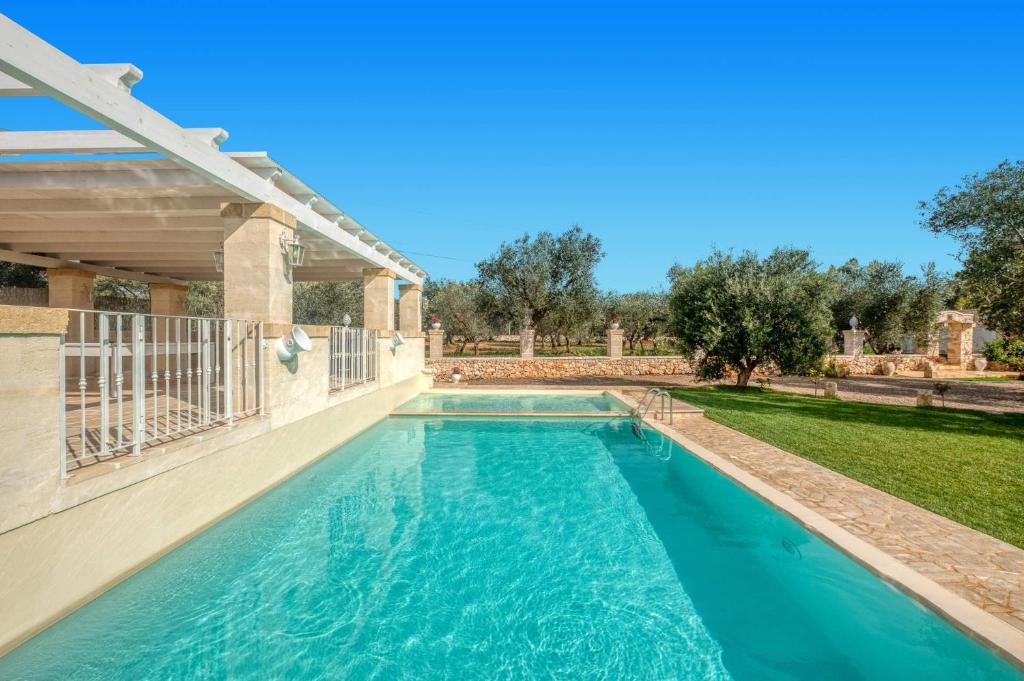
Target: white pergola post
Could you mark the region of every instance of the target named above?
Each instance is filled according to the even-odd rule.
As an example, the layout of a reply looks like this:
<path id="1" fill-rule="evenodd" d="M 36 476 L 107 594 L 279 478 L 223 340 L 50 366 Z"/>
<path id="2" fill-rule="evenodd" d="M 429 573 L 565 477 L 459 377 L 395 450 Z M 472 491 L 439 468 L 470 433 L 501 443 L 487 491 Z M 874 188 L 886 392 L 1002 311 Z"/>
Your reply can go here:
<path id="1" fill-rule="evenodd" d="M 296 224 L 295 217 L 270 204 L 235 203 L 226 205 L 222 211 L 224 222 L 224 289 L 225 317 L 231 319 L 243 319 L 291 324 L 292 320 L 292 273 L 281 245 L 281 234 L 288 240 L 292 238 Z"/>
<path id="2" fill-rule="evenodd" d="M 395 327 L 395 307 L 394 284 L 396 276 L 394 271 L 386 268 L 369 268 L 363 270 L 364 298 L 364 328 L 390 333 Z"/>
<path id="3" fill-rule="evenodd" d="M 421 306 L 422 290 L 421 285 L 409 283 L 399 286 L 399 329 L 404 335 L 422 334 L 422 310 Z"/>

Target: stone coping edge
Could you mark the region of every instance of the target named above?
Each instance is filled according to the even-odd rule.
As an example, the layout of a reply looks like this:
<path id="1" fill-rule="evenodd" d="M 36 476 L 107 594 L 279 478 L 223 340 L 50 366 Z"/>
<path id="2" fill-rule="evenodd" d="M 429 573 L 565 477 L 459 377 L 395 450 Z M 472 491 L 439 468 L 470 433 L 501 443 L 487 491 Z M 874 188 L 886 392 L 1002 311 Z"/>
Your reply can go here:
<path id="1" fill-rule="evenodd" d="M 0 334 L 43 335 L 57 335 L 65 333 L 67 329 L 69 314 L 67 309 L 61 308 L 9 305 L 0 305 Z"/>
<path id="2" fill-rule="evenodd" d="M 967 635 L 993 649 L 1019 668 L 1024 670 L 1024 633 L 924 576 L 878 548 L 859 538 L 766 482 L 662 423 L 646 418 L 645 423 L 699 458 L 720 473 L 774 507 L 788 514 L 805 527 L 881 578 L 928 607 Z M 607 391 L 628 404 L 635 404 L 635 400 L 617 390 Z"/>

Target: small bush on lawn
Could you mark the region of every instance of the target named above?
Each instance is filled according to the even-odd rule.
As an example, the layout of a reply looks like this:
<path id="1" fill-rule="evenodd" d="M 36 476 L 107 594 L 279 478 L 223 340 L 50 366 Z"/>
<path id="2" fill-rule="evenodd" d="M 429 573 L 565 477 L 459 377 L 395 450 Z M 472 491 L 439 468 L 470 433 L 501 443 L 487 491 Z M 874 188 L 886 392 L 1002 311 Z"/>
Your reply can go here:
<path id="1" fill-rule="evenodd" d="M 1024 371 L 1024 339 L 1018 339 L 996 338 L 985 347 L 983 354 L 988 361 L 1004 364 L 1012 371 Z"/>

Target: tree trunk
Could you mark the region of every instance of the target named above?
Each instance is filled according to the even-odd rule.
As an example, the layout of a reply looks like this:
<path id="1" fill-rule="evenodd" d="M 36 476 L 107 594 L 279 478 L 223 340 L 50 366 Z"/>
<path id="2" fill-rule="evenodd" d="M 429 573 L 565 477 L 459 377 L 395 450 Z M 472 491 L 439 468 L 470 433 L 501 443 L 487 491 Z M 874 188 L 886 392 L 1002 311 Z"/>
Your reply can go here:
<path id="1" fill-rule="evenodd" d="M 475 356 L 479 356 L 479 340 L 475 340 L 474 343 L 474 354 Z"/>
<path id="2" fill-rule="evenodd" d="M 466 338 L 462 338 L 462 343 L 458 352 L 458 354 L 462 355 L 468 342 Z"/>
<path id="3" fill-rule="evenodd" d="M 737 370 L 737 381 L 736 385 L 739 387 L 746 387 L 753 372 L 754 368 L 753 366 L 747 367 L 743 365 L 740 365 Z"/>

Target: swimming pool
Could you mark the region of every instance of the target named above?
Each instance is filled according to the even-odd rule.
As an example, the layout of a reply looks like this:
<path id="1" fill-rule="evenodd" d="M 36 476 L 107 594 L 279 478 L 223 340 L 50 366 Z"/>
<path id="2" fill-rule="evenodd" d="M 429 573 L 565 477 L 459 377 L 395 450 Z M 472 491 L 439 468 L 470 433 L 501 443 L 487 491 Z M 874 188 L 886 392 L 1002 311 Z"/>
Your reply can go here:
<path id="1" fill-rule="evenodd" d="M 501 412 L 524 413 L 534 412 L 543 413 L 590 413 L 629 412 L 628 406 L 607 393 L 590 391 L 586 393 L 558 392 L 537 393 L 521 392 L 513 393 L 492 391 L 481 392 L 457 391 L 453 392 L 424 392 L 402 405 L 398 411 L 435 412 Z"/>
<path id="2" fill-rule="evenodd" d="M 625 419 L 405 417 L 387 419 L 1 659 L 2 679 L 317 679 L 667 678 L 718 679 L 1021 679 L 1016 669 L 859 565 L 652 430 L 647 444 L 634 437 Z"/>

